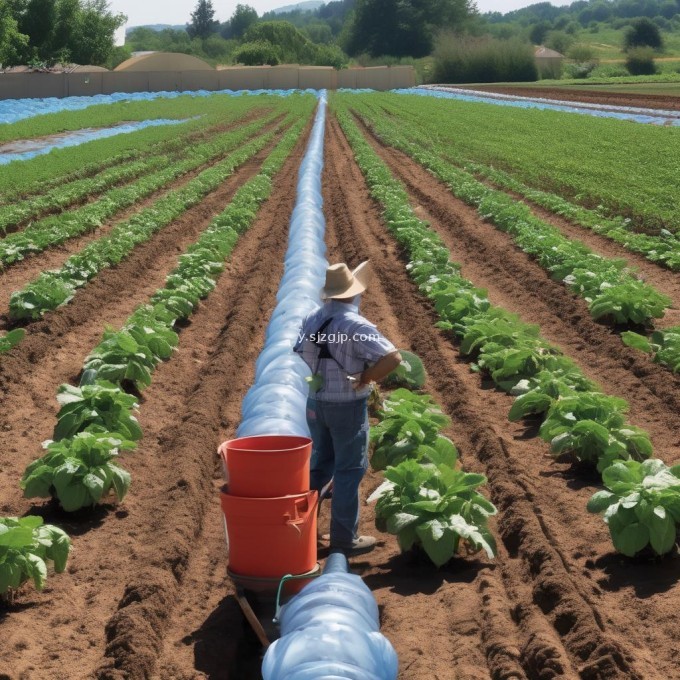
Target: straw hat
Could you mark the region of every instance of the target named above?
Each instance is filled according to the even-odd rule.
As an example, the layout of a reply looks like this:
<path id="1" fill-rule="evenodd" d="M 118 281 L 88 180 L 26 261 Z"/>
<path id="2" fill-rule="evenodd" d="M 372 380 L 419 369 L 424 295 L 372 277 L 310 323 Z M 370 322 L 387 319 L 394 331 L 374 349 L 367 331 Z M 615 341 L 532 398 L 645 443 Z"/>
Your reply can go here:
<path id="1" fill-rule="evenodd" d="M 325 285 L 321 292 L 321 299 L 341 299 L 350 298 L 360 294 L 366 290 L 369 278 L 368 261 L 365 261 L 352 271 L 343 263 L 336 264 L 329 266 L 326 272 L 326 278 Z"/>

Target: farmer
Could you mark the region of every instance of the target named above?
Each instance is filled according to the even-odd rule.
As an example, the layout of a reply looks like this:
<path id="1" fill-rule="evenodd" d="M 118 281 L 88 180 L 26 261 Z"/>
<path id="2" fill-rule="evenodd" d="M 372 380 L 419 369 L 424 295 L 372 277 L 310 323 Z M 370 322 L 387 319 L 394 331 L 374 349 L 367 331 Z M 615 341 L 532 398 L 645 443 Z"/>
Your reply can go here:
<path id="1" fill-rule="evenodd" d="M 325 304 L 304 320 L 294 351 L 300 354 L 312 371 L 306 415 L 313 443 L 311 462 L 311 488 L 319 491 L 333 478 L 333 489 L 331 505 L 330 551 L 341 551 L 348 555 L 356 555 L 371 551 L 377 542 L 373 536 L 357 536 L 359 512 L 359 486 L 368 464 L 367 456 L 369 428 L 367 402 L 372 382 L 382 380 L 400 364 L 402 358 L 394 345 L 381 334 L 374 325 L 359 314 L 360 295 L 366 290 L 367 271 L 365 262 L 352 272 L 345 263 L 332 265 L 327 269 L 325 285 L 320 294 Z"/>

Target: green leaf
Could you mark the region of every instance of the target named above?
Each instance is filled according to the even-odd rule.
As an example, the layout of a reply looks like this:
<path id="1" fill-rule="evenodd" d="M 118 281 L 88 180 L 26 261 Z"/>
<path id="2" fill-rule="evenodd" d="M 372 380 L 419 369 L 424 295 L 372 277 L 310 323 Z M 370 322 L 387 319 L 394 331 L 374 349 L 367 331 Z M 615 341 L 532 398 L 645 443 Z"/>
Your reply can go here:
<path id="1" fill-rule="evenodd" d="M 650 538 L 649 532 L 646 526 L 638 522 L 634 522 L 625 526 L 622 530 L 616 533 L 612 532 L 612 537 L 615 548 L 620 552 L 628 557 L 632 557 L 648 545 Z"/>
<path id="2" fill-rule="evenodd" d="M 45 581 L 47 577 L 47 568 L 43 559 L 37 555 L 29 553 L 26 557 L 29 567 L 31 576 L 33 579 L 36 589 L 40 591 L 44 588 Z"/>
<path id="3" fill-rule="evenodd" d="M 663 516 L 659 516 L 656 511 L 663 508 L 655 508 L 653 516 L 649 526 L 649 540 L 653 549 L 657 554 L 662 555 L 670 551 L 674 546 L 676 542 L 676 529 L 675 522 L 671 515 L 664 512 Z"/>
<path id="4" fill-rule="evenodd" d="M 19 549 L 31 545 L 33 537 L 33 531 L 29 526 L 23 527 L 19 526 L 11 528 L 1 525 L 0 526 L 0 547 Z"/>
<path id="5" fill-rule="evenodd" d="M 388 520 L 387 526 L 389 533 L 398 534 L 405 528 L 418 522 L 421 518 L 417 515 L 411 514 L 404 512 L 393 514 Z"/>
<path id="6" fill-rule="evenodd" d="M 620 334 L 625 345 L 639 350 L 646 353 L 652 353 L 652 347 L 647 337 L 641 335 L 631 331 L 626 331 Z"/>
<path id="7" fill-rule="evenodd" d="M 529 392 L 516 399 L 511 408 L 508 417 L 511 422 L 515 422 L 520 420 L 530 414 L 542 413 L 549 409 L 553 402 L 553 400 L 549 395 L 538 392 Z"/>
<path id="8" fill-rule="evenodd" d="M 600 513 L 607 509 L 612 503 L 616 502 L 617 498 L 615 494 L 605 490 L 603 490 L 594 494 L 590 499 L 587 505 L 587 510 L 592 513 Z"/>
<path id="9" fill-rule="evenodd" d="M 437 568 L 441 567 L 453 558 L 457 545 L 453 531 L 439 520 L 432 520 L 419 525 L 416 529 L 416 533 L 422 544 L 423 548 Z"/>

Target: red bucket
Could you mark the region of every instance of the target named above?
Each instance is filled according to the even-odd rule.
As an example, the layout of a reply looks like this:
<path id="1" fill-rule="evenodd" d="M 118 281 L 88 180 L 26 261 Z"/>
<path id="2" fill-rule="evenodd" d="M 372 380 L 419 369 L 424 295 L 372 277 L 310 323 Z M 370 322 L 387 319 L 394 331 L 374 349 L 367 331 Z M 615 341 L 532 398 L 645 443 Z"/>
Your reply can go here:
<path id="1" fill-rule="evenodd" d="M 306 437 L 290 435 L 263 435 L 235 439 L 224 442 L 218 450 L 225 466 L 230 494 L 239 497 L 262 498 L 272 498 L 305 493 L 310 490 L 310 462 L 312 446 L 312 440 Z"/>
<path id="2" fill-rule="evenodd" d="M 230 493 L 231 488 L 224 486 L 221 493 L 221 505 L 226 519 L 229 548 L 229 570 L 239 575 L 263 578 L 280 578 L 288 574 L 304 574 L 314 569 L 317 559 L 317 515 L 318 493 L 314 491 L 275 498 L 252 498 L 235 496 Z"/>

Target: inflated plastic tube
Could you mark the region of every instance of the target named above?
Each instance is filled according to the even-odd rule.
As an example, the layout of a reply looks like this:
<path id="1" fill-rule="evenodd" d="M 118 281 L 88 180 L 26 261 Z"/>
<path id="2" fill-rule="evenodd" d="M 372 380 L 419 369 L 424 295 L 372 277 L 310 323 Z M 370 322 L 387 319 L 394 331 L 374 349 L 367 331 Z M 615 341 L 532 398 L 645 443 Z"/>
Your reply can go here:
<path id="1" fill-rule="evenodd" d="M 321 175 L 323 167 L 323 144 L 325 127 L 326 93 L 321 91 L 312 132 L 298 175 L 296 202 L 291 218 L 288 247 L 284 257 L 284 271 L 277 296 L 277 305 L 270 319 L 265 336 L 265 345 L 255 365 L 255 382 L 242 402 L 242 421 L 237 431 L 238 437 L 266 434 L 290 434 L 309 436 L 305 410 L 308 388 L 305 378 L 310 375 L 309 367 L 292 351 L 303 319 L 321 304 L 319 294 L 323 284 L 328 263 L 325 257 L 325 223 L 321 190 Z"/>
<path id="2" fill-rule="evenodd" d="M 273 643 L 268 649 L 263 662 L 262 673 L 265 680 L 395 680 L 398 672 L 398 661 L 396 653 L 389 641 L 379 632 L 379 617 L 377 604 L 370 591 L 359 576 L 348 573 L 348 565 L 345 556 L 336 552 L 329 557 L 323 575 L 310 583 L 279 612 L 281 638 Z"/>

